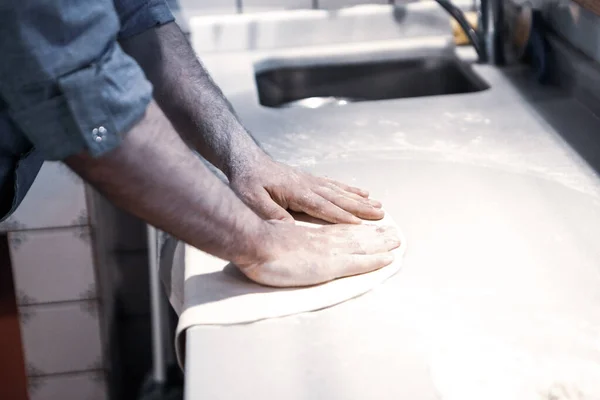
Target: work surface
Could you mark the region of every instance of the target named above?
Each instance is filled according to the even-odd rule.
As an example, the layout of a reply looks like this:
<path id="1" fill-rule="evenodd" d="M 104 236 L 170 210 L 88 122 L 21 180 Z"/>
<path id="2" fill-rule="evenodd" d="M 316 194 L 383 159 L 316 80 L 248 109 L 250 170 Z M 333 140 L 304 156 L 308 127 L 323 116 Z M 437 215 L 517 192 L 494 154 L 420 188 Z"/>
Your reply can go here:
<path id="1" fill-rule="evenodd" d="M 591 160 L 600 153 L 600 122 L 581 104 L 559 91 L 530 82 L 522 68 L 501 70 L 488 66 L 475 66 L 476 72 L 492 86 L 490 90 L 472 94 L 361 103 L 318 109 L 267 109 L 258 105 L 252 69 L 257 54 L 241 53 L 233 55 L 212 55 L 202 59 L 232 102 L 248 129 L 275 158 L 370 190 L 402 228 L 409 242 L 402 272 L 365 296 L 322 311 L 238 326 L 191 328 L 187 334 L 186 399 L 415 399 L 548 398 L 559 389 L 598 394 L 600 378 L 600 248 L 600 202 L 598 177 L 574 147 Z"/>

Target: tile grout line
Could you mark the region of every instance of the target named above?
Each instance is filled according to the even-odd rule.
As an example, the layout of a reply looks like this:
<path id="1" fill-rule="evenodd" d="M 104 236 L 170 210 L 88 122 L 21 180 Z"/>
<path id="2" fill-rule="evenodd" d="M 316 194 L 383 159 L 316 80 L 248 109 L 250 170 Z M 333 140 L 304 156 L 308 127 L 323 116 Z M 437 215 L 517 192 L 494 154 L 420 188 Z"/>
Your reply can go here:
<path id="1" fill-rule="evenodd" d="M 64 377 L 82 375 L 88 374 L 96 372 L 105 373 L 107 369 L 85 369 L 83 370 L 72 371 L 64 372 L 52 373 L 37 375 L 28 375 L 28 379 L 39 379 L 59 377 Z"/>

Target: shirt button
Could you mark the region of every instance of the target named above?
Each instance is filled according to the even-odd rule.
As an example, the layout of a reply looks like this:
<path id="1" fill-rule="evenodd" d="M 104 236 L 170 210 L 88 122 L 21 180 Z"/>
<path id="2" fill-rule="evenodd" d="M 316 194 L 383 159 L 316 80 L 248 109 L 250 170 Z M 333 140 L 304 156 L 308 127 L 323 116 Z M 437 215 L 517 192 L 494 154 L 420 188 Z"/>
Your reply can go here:
<path id="1" fill-rule="evenodd" d="M 93 128 L 92 131 L 92 136 L 94 141 L 98 143 L 102 142 L 102 141 L 104 138 L 104 136 L 107 131 L 105 127 L 104 126 L 100 126 L 96 128 Z"/>

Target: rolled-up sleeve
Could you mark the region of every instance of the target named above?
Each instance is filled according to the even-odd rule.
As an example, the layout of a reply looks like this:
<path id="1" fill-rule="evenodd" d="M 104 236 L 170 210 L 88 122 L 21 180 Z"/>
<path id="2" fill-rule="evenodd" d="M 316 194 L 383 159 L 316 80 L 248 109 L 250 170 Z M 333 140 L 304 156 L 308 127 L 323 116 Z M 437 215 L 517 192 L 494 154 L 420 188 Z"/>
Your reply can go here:
<path id="1" fill-rule="evenodd" d="M 148 29 L 174 21 L 175 19 L 168 5 L 165 0 L 114 0 L 115 7 L 120 19 L 121 27 L 119 34 L 119 40 L 136 35 Z"/>
<path id="2" fill-rule="evenodd" d="M 6 0 L 0 6 L 0 94 L 16 127 L 28 138 L 36 149 L 48 160 L 59 160 L 86 150 L 91 156 L 99 156 L 117 147 L 121 142 L 125 133 L 142 118 L 152 96 L 152 87 L 135 61 L 123 52 L 116 40 L 120 30 L 119 16 L 112 1 L 74 2 L 70 0 Z"/>

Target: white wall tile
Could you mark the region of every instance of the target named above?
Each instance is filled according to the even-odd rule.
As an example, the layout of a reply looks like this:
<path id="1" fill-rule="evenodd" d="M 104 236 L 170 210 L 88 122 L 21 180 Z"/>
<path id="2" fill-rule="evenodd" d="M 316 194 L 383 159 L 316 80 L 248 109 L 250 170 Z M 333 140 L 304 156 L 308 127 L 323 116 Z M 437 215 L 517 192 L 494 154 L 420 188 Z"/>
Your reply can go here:
<path id="1" fill-rule="evenodd" d="M 348 7 L 365 4 L 389 4 L 389 0 L 318 0 L 318 7 L 321 9 L 336 9 Z"/>
<path id="2" fill-rule="evenodd" d="M 15 287 L 18 304 L 23 305 L 96 298 L 96 288 L 93 258 L 90 237 L 89 227 L 74 227 L 65 229 L 11 232 L 8 235 Z"/>
<path id="3" fill-rule="evenodd" d="M 25 361 L 28 376 L 38 376 L 61 373 L 103 369 L 104 365 L 101 341 L 98 304 L 93 300 L 85 301 L 31 306 L 27 306 L 19 308 L 21 331 Z"/>
<path id="4" fill-rule="evenodd" d="M 82 180 L 64 164 L 59 162 L 45 162 L 42 167 L 32 186 L 23 201 L 13 215 L 0 224 L 0 231 L 4 231 L 86 225 L 88 218 L 86 207 L 85 186 Z"/>
<path id="5" fill-rule="evenodd" d="M 107 388 L 103 371 L 93 371 L 91 372 L 46 376 L 29 378 L 29 400 L 107 400 Z"/>
<path id="6" fill-rule="evenodd" d="M 303 9 L 308 9 L 312 8 L 313 2 L 312 0 L 242 0 L 242 10 L 244 13 L 251 12 L 258 12 L 278 10 Z"/>
<path id="7" fill-rule="evenodd" d="M 373 4 L 340 9 L 335 11 L 306 9 L 267 13 L 247 13 L 239 15 L 217 16 L 190 19 L 192 45 L 198 54 L 216 52 L 229 52 L 313 46 L 388 40 L 399 40 L 403 38 L 439 35 L 446 35 L 451 40 L 450 20 L 446 12 L 434 2 L 426 1 L 412 7 L 403 15 L 400 23 L 393 7 L 385 4 Z"/>
<path id="8" fill-rule="evenodd" d="M 237 0 L 179 0 L 180 7 L 185 15 L 191 15 L 231 14 L 237 12 Z"/>

